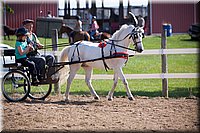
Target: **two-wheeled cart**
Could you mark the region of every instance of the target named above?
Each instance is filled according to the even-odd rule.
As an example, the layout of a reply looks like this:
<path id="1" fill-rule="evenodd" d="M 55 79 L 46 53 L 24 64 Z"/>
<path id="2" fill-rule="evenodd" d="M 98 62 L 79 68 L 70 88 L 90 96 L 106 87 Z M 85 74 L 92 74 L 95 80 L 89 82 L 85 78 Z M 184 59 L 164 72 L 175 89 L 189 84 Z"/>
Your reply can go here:
<path id="1" fill-rule="evenodd" d="M 3 96 L 9 101 L 14 102 L 22 101 L 26 99 L 28 97 L 32 99 L 43 100 L 51 93 L 52 88 L 52 84 L 58 83 L 59 79 L 52 79 L 51 76 L 47 77 L 47 76 L 37 84 L 31 84 L 32 79 L 29 70 L 29 68 L 27 67 L 22 66 L 20 63 L 16 63 L 15 56 L 15 49 L 6 49 L 2 52 L 3 64 L 3 68 L 6 69 L 6 74 L 3 76 L 1 86 Z M 8 58 L 14 58 L 14 62 L 10 63 L 7 63 L 6 59 Z"/>

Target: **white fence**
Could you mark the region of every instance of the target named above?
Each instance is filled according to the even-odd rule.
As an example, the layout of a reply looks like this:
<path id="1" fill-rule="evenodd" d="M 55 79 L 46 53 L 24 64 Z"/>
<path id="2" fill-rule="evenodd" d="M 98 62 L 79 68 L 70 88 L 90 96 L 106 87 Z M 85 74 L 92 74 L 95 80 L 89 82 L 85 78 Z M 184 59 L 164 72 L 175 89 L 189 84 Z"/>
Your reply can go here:
<path id="1" fill-rule="evenodd" d="M 159 74 L 159 73 L 157 74 L 125 74 L 126 79 L 162 79 L 169 78 L 167 79 L 172 78 L 198 78 L 199 76 L 199 74 L 197 73 L 167 73 L 163 74 L 165 73 Z M 95 79 L 113 79 L 113 75 L 101 74 L 97 74 L 95 75 L 96 74 L 92 75 L 92 78 Z M 75 79 L 84 79 L 85 77 L 85 75 L 79 75 L 79 74 L 75 76 Z"/>
<path id="2" fill-rule="evenodd" d="M 175 78 L 199 78 L 199 74 L 197 73 L 156 73 L 154 74 L 125 74 L 126 78 L 129 79 L 154 79 Z M 145 50 L 141 53 L 137 53 L 136 56 L 139 55 L 152 55 L 173 54 L 198 54 L 200 53 L 198 48 L 186 48 L 182 49 L 157 49 Z M 93 75 L 93 78 L 98 79 L 113 79 L 113 75 L 101 74 L 103 75 Z M 83 79 L 85 78 L 84 75 L 76 75 L 75 79 Z M 133 51 L 129 51 L 127 52 L 131 55 L 135 55 L 135 52 Z M 60 51 L 57 51 L 53 54 L 60 55 Z M 47 51 L 47 53 L 51 53 L 53 52 Z"/>

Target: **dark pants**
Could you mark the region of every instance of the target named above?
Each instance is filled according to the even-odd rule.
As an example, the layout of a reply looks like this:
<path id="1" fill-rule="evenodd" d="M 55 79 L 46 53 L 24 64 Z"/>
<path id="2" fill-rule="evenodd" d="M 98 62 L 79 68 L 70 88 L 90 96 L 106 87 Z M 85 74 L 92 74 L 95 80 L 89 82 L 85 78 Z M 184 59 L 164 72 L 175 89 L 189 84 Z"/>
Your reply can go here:
<path id="1" fill-rule="evenodd" d="M 53 66 L 55 62 L 55 57 L 52 55 L 45 55 L 47 56 L 43 55 L 41 56 L 44 57 L 45 57 L 46 63 L 47 67 L 48 65 L 47 70 L 47 77 L 53 76 L 51 75 L 55 73 L 55 67 L 53 67 Z"/>
<path id="2" fill-rule="evenodd" d="M 29 68 L 30 74 L 31 74 L 33 79 L 36 78 L 37 74 L 36 66 L 34 62 L 29 60 L 28 58 L 24 58 L 20 59 L 16 59 L 16 62 L 19 63 L 20 63 L 24 66 Z"/>
<path id="3" fill-rule="evenodd" d="M 37 65 L 36 64 L 36 68 L 40 76 L 41 75 L 43 77 L 45 77 L 45 73 L 46 74 L 48 78 L 49 77 L 55 72 L 55 67 L 51 67 L 53 66 L 55 62 L 55 58 L 54 56 L 49 54 L 50 55 L 38 55 L 29 57 L 30 59 L 30 60 L 34 61 Z M 46 73 L 46 69 L 45 65 L 47 65 L 47 73 Z"/>
<path id="4" fill-rule="evenodd" d="M 36 66 L 36 67 L 38 74 L 39 80 L 42 76 L 43 78 L 47 77 L 44 75 L 46 74 L 48 78 L 49 77 L 54 73 L 55 73 L 55 67 L 51 67 L 53 66 L 55 61 L 55 57 L 52 55 L 38 55 L 40 54 L 33 56 L 28 57 L 30 58 L 28 59 L 34 62 L 35 62 Z M 47 70 L 46 72 L 46 67 L 45 67 L 47 64 Z"/>
<path id="5" fill-rule="evenodd" d="M 41 79 L 45 77 L 45 67 L 46 61 L 44 57 L 38 56 L 31 56 L 30 55 L 29 60 L 34 62 L 35 64 L 36 69 L 37 71 L 37 75 L 39 79 Z"/>

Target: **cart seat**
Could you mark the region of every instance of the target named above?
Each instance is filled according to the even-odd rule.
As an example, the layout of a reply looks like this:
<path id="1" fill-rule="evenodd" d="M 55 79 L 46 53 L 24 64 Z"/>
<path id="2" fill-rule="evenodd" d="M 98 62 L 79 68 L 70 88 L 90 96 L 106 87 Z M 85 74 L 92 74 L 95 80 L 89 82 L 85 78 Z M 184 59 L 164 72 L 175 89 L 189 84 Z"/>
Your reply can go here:
<path id="1" fill-rule="evenodd" d="M 20 63 L 16 63 L 15 53 L 15 49 L 5 49 L 3 52 L 3 56 L 2 54 L 3 58 L 3 67 L 7 68 L 16 67 L 20 67 L 23 65 Z M 8 63 L 6 61 L 6 57 L 14 58 L 14 62 Z"/>

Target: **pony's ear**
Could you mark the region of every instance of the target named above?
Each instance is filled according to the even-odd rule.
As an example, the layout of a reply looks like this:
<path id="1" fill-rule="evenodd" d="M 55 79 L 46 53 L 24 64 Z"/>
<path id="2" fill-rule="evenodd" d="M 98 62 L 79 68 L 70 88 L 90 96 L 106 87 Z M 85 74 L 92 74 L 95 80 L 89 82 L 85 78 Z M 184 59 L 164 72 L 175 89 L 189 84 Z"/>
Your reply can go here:
<path id="1" fill-rule="evenodd" d="M 134 24 L 132 25 L 137 26 L 138 25 L 138 21 L 135 16 L 132 12 L 129 12 L 129 14 L 132 18 L 134 22 Z"/>

